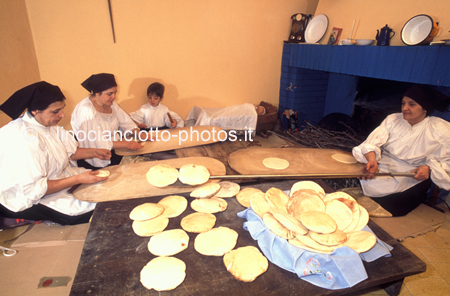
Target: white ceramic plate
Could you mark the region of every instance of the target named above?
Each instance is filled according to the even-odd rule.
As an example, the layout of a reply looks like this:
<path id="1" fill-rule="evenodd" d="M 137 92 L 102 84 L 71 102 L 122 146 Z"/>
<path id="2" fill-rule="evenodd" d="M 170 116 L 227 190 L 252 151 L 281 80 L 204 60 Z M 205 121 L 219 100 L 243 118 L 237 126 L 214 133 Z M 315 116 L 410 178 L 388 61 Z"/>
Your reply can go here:
<path id="1" fill-rule="evenodd" d="M 322 14 L 315 16 L 309 23 L 306 28 L 305 33 L 305 41 L 308 43 L 316 43 L 320 41 L 326 33 L 328 25 L 328 19 L 326 15 Z"/>

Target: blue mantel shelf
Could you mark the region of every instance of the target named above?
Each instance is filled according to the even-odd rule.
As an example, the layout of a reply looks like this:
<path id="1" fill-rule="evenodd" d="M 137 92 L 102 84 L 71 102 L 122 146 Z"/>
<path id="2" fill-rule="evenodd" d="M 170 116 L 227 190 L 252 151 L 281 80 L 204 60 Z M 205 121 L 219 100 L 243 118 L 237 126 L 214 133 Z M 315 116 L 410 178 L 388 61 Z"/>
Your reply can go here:
<path id="1" fill-rule="evenodd" d="M 357 76 L 369 77 L 373 78 L 440 86 L 450 87 L 450 46 L 351 46 L 329 45 L 307 44 L 284 44 L 283 55 L 283 59 L 289 58 L 282 63 L 286 66 Z"/>

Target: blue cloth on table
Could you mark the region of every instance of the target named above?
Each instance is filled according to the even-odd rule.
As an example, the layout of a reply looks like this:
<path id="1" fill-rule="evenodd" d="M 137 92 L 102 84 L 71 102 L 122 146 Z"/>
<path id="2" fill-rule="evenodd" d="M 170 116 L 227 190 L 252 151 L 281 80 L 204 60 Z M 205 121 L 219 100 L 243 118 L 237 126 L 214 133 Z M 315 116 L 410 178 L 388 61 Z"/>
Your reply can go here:
<path id="1" fill-rule="evenodd" d="M 236 214 L 240 217 L 248 220 L 244 223 L 244 227 L 258 243 L 260 248 L 269 261 L 284 269 L 295 273 L 302 279 L 322 288 L 333 289 L 341 289 L 351 287 L 364 280 L 368 277 L 363 264 L 362 259 L 369 262 L 384 256 L 391 256 L 389 251 L 393 248 L 379 240 L 376 246 L 369 251 L 361 254 L 346 246 L 338 248 L 330 254 L 319 253 L 308 251 L 292 245 L 285 239 L 276 235 L 266 228 L 261 218 L 250 208 Z M 364 230 L 371 231 L 367 226 Z"/>

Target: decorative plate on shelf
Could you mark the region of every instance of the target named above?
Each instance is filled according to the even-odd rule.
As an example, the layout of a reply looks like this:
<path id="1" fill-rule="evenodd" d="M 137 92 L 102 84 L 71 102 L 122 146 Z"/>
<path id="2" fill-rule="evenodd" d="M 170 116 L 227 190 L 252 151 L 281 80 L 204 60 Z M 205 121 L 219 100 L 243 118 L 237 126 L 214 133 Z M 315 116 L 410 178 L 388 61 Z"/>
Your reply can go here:
<path id="1" fill-rule="evenodd" d="M 316 43 L 320 41 L 326 33 L 328 25 L 328 19 L 326 15 L 322 14 L 315 16 L 309 23 L 306 28 L 305 33 L 305 41 L 308 43 Z"/>

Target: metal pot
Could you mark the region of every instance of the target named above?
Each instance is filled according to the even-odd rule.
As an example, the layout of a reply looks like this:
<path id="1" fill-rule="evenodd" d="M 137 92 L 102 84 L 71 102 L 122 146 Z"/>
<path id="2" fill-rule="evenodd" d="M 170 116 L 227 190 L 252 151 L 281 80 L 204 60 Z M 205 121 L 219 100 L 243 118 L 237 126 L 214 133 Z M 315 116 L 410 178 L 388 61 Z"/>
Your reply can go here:
<path id="1" fill-rule="evenodd" d="M 430 16 L 423 14 L 414 16 L 414 17 L 407 21 L 403 27 L 401 33 L 401 38 L 403 42 L 407 45 L 428 45 L 433 39 L 439 31 L 438 25 Z"/>

